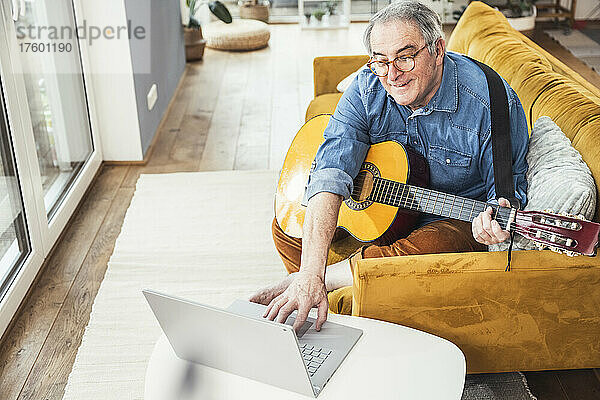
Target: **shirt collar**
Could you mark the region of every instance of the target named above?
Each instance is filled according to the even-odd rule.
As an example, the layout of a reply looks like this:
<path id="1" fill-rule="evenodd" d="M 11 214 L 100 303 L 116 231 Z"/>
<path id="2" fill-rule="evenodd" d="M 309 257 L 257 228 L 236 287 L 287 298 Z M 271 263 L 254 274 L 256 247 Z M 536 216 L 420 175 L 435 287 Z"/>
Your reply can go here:
<path id="1" fill-rule="evenodd" d="M 436 93 L 430 101 L 430 108 L 434 110 L 451 112 L 455 112 L 458 107 L 458 84 L 457 67 L 455 61 L 451 59 L 448 55 L 444 55 L 444 63 L 442 81 Z"/>

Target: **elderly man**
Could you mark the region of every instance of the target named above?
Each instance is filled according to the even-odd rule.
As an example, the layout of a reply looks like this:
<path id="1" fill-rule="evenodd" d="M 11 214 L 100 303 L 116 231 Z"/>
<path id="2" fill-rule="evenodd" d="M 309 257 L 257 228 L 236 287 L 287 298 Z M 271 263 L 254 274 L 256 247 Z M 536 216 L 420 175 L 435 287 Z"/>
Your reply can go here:
<path id="1" fill-rule="evenodd" d="M 324 133 L 325 139 L 317 154 L 315 167 L 311 173 L 305 195 L 307 205 L 302 240 L 289 237 L 273 221 L 273 235 L 276 246 L 290 275 L 284 281 L 263 289 L 254 295 L 250 300 L 268 305 L 265 317 L 282 322 L 297 308 L 298 314 L 294 327 L 301 326 L 312 307 L 318 307 L 317 331 L 326 320 L 328 308 L 327 291 L 352 284 L 351 268 L 359 258 L 485 250 L 485 246 L 506 240 L 510 235 L 491 217 L 492 209 L 488 208 L 469 223 L 423 214 L 416 229 L 409 235 L 385 246 L 376 245 L 364 246 L 346 261 L 326 267 L 328 251 L 335 229 L 341 202 L 350 195 L 353 181 L 371 144 L 392 139 L 409 146 L 426 157 L 430 167 L 430 187 L 435 190 L 484 201 L 494 201 L 496 197 L 492 162 L 490 100 L 487 82 L 484 73 L 473 61 L 462 55 L 446 51 L 440 19 L 434 12 L 416 0 L 392 3 L 372 17 L 365 31 L 364 41 L 371 58 L 368 64 L 370 70 L 363 69 L 343 95 Z M 524 111 L 514 90 L 504 81 L 508 99 L 515 194 L 523 206 L 526 201 L 526 154 L 528 146 L 528 131 Z M 505 198 L 497 200 L 501 206 L 511 206 Z"/>

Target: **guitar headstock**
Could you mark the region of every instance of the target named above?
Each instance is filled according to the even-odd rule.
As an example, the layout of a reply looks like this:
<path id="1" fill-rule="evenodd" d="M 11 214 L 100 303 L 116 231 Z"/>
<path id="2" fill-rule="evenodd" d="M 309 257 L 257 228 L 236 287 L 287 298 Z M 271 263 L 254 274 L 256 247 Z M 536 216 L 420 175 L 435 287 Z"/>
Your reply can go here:
<path id="1" fill-rule="evenodd" d="M 578 254 L 582 254 L 591 256 L 595 254 L 596 248 L 598 244 L 598 237 L 600 233 L 600 224 L 585 220 L 582 216 L 564 215 L 546 212 L 530 211 L 517 211 L 514 223 L 514 231 L 529 239 L 538 243 L 540 248 L 547 247 L 555 251 L 562 252 L 571 256 Z"/>

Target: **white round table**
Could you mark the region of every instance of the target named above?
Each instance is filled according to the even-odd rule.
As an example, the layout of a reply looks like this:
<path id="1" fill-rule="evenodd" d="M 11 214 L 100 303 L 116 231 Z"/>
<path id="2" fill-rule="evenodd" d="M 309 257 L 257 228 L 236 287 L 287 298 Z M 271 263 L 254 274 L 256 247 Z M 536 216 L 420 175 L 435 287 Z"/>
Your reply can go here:
<path id="1" fill-rule="evenodd" d="M 465 358 L 459 348 L 449 341 L 408 327 L 364 318 L 329 314 L 328 320 L 364 330 L 363 335 L 317 398 L 323 400 L 329 399 L 344 400 L 372 398 L 379 399 L 459 400 L 462 394 L 466 370 Z M 211 368 L 179 359 L 175 354 L 166 337 L 162 335 L 156 344 L 147 368 L 145 382 L 145 400 L 200 399 L 204 400 L 245 399 L 291 399 L 307 400 L 306 396 Z M 312 317 L 316 317 L 313 310 Z"/>

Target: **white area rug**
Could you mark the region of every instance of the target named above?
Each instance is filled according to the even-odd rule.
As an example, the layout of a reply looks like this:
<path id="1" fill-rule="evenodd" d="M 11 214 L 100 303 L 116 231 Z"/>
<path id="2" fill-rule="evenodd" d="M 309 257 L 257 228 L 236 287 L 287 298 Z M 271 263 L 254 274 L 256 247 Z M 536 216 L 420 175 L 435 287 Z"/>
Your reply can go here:
<path id="1" fill-rule="evenodd" d="M 599 44 L 578 30 L 571 30 L 569 34 L 565 34 L 564 30 L 556 29 L 558 30 L 549 30 L 543 31 L 571 52 L 575 56 L 597 72 L 600 72 L 600 44 Z"/>
<path id="2" fill-rule="evenodd" d="M 272 243 L 270 230 L 277 173 L 273 171 L 235 171 L 229 172 L 190 173 L 155 175 L 142 175 L 138 181 L 136 191 L 127 213 L 104 279 L 95 300 L 89 322 L 82 340 L 63 398 L 76 400 L 143 399 L 144 379 L 147 362 L 160 333 L 160 329 L 141 292 L 142 288 L 150 288 L 216 306 L 225 307 L 237 298 L 246 298 L 258 288 L 285 277 L 285 271 Z"/>
<path id="3" fill-rule="evenodd" d="M 136 191 L 127 213 L 104 279 L 95 300 L 90 318 L 62 399 L 73 400 L 108 400 L 143 399 L 146 366 L 161 331 L 141 292 L 145 287 L 219 307 L 226 307 L 237 298 L 247 298 L 258 288 L 285 277 L 284 269 L 272 243 L 270 228 L 277 175 L 276 171 L 224 171 L 220 172 L 142 175 L 138 181 Z M 522 374 L 510 373 L 467 376 L 463 400 L 533 400 Z"/>

